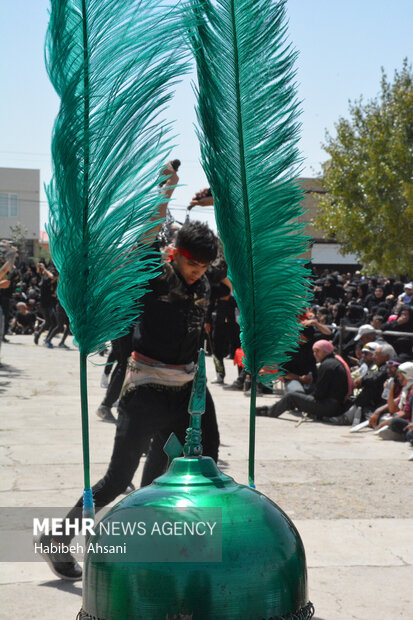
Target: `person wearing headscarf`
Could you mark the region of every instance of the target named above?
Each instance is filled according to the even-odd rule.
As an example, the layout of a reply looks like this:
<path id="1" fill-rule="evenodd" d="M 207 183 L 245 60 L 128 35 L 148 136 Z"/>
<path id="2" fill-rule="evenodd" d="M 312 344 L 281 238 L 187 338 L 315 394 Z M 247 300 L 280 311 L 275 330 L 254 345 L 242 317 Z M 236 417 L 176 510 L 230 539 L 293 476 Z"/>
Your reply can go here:
<path id="1" fill-rule="evenodd" d="M 328 340 L 317 340 L 313 346 L 313 354 L 319 366 L 314 391 L 312 395 L 299 392 L 291 392 L 282 397 L 280 401 L 271 407 L 257 407 L 257 416 L 278 417 L 287 410 L 296 410 L 307 413 L 316 419 L 327 418 L 342 414 L 347 400 L 352 391 L 352 382 L 350 372 L 346 363 L 339 356 L 335 356 L 333 345 Z"/>
<path id="2" fill-rule="evenodd" d="M 390 331 L 406 333 L 413 333 L 413 308 L 408 305 L 404 304 L 400 306 L 396 319 L 386 321 L 382 326 L 382 331 L 385 332 Z M 398 355 L 405 353 L 411 358 L 412 354 L 412 342 L 411 337 L 407 337 L 384 334 L 385 339 L 393 345 Z"/>
<path id="3" fill-rule="evenodd" d="M 365 302 L 368 294 L 369 292 L 369 287 L 367 282 L 359 282 L 357 286 L 357 304 L 361 305 L 363 307 L 365 306 Z"/>

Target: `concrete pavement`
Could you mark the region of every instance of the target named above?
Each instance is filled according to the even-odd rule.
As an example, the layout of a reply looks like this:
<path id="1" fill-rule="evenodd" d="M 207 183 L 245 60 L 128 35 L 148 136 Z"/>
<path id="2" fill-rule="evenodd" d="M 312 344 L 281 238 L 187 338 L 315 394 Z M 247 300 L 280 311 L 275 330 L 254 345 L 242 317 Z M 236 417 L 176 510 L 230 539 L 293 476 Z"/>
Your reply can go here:
<path id="1" fill-rule="evenodd" d="M 316 620 L 391 620 L 413 618 L 413 483 L 413 463 L 406 460 L 412 450 L 402 443 L 378 440 L 367 431 L 352 435 L 347 428 L 309 422 L 296 426 L 297 417 L 287 413 L 277 420 L 262 418 L 257 420 L 256 487 L 277 503 L 294 521 L 303 539 L 308 562 L 310 598 L 316 606 Z M 3 344 L 0 374 L 0 465 L 0 505 L 4 507 L 19 506 L 71 506 L 81 493 L 82 482 L 78 352 L 73 347 L 68 351 L 34 346 L 32 337 L 10 336 L 10 344 Z M 81 607 L 81 584 L 57 581 L 44 563 L 0 563 L 0 593 L 2 617 L 44 620 L 73 620 Z M 221 435 L 220 468 L 241 483 L 247 483 L 248 429 L 249 399 L 238 392 L 226 392 L 219 386 L 209 385 L 216 405 Z M 112 449 L 114 426 L 103 423 L 93 414 L 104 393 L 99 384 L 102 366 L 88 364 L 92 481 L 96 481 L 105 471 Z M 229 382 L 236 376 L 231 360 L 225 360 Z M 259 404 L 270 404 L 273 396 L 259 398 Z M 139 486 L 141 466 L 135 477 L 135 486 Z M 208 358 L 208 377 L 215 376 Z M 93 362 L 101 365 L 104 358 L 96 357 Z"/>

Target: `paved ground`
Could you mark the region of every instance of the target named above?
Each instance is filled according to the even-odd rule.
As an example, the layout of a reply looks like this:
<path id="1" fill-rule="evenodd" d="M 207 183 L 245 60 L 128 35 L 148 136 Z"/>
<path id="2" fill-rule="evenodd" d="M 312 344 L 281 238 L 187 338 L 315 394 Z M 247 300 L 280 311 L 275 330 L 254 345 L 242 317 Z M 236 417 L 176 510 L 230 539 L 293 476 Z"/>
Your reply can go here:
<path id="1" fill-rule="evenodd" d="M 348 429 L 309 422 L 296 427 L 297 417 L 286 413 L 279 420 L 257 419 L 257 447 L 256 476 L 257 488 L 276 502 L 294 521 L 304 541 L 309 571 L 310 596 L 316 607 L 316 620 L 392 620 L 413 618 L 413 483 L 413 462 L 406 461 L 411 450 L 403 443 L 379 441 L 368 432 L 350 435 Z M 11 344 L 3 344 L 0 374 L 0 457 L 1 461 L 0 506 L 70 506 L 79 495 L 82 485 L 80 418 L 77 351 L 52 350 L 34 346 L 31 337 L 11 337 Z M 81 583 L 69 584 L 55 579 L 44 563 L 1 563 L 0 568 L 1 617 L 42 620 L 74 620 L 81 605 Z M 242 484 L 247 481 L 248 421 L 248 399 L 239 393 L 223 391 L 221 387 L 212 385 L 221 431 L 221 468 Z M 93 414 L 104 392 L 99 386 L 101 367 L 89 364 L 89 388 L 92 479 L 96 480 L 104 473 L 111 452 L 114 427 L 100 422 Z M 235 375 L 230 362 L 226 360 L 230 380 Z M 262 397 L 259 404 L 269 404 L 273 397 Z M 140 473 L 138 469 L 134 485 L 139 486 Z M 213 377 L 212 369 L 208 358 L 208 374 Z"/>

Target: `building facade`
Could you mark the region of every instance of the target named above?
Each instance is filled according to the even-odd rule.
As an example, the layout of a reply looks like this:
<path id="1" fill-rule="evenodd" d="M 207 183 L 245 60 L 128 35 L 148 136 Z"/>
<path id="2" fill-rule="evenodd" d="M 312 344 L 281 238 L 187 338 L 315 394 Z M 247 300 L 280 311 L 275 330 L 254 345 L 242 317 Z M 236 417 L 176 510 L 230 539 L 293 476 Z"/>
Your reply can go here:
<path id="1" fill-rule="evenodd" d="M 12 239 L 12 233 L 11 228 L 20 227 L 22 235 L 29 241 L 38 241 L 40 232 L 40 170 L 32 169 L 4 168 L 0 168 L 0 238 Z"/>
<path id="2" fill-rule="evenodd" d="M 310 261 L 316 274 L 322 272 L 324 269 L 337 270 L 342 272 L 353 271 L 360 268 L 360 264 L 354 254 L 340 254 L 340 246 L 335 239 L 328 238 L 324 232 L 316 227 L 314 222 L 318 212 L 318 203 L 320 196 L 326 193 L 322 185 L 322 179 L 303 177 L 298 179 L 304 193 L 304 197 L 302 205 L 304 212 L 299 221 L 305 224 L 305 230 L 311 240 L 310 247 L 303 257 Z"/>

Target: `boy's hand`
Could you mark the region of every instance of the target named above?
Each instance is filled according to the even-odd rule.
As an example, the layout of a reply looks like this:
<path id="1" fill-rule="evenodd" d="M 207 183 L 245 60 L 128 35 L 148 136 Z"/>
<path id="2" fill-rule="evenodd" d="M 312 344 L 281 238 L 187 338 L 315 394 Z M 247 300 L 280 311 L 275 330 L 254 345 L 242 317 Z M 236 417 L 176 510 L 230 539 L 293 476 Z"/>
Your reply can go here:
<path id="1" fill-rule="evenodd" d="M 190 203 L 190 207 L 199 206 L 212 206 L 214 203 L 214 201 L 210 188 L 204 188 L 195 194 Z"/>

